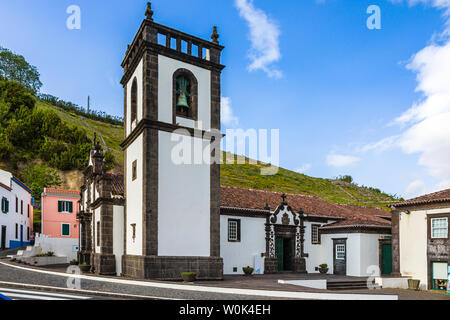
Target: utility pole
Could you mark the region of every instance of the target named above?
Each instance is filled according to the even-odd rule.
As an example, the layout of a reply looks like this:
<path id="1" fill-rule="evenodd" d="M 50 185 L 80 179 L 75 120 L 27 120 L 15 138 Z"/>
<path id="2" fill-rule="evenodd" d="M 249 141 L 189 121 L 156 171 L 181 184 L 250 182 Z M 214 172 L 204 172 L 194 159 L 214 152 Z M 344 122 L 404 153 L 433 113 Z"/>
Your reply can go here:
<path id="1" fill-rule="evenodd" d="M 90 113 L 90 97 L 88 94 L 87 112 L 89 115 Z"/>

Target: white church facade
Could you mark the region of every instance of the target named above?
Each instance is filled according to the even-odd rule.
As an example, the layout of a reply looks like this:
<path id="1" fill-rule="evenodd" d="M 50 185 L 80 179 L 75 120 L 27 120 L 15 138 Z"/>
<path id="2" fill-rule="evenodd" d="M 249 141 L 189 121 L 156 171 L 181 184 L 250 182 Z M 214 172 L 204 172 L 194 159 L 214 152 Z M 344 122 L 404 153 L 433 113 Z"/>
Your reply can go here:
<path id="1" fill-rule="evenodd" d="M 124 88 L 124 177 L 106 172 L 101 147 L 96 143 L 91 153 L 81 193 L 79 220 L 81 225 L 79 261 L 90 263 L 94 272 L 107 275 L 120 275 L 142 279 L 179 280 L 182 272 L 197 272 L 197 279 L 222 279 L 224 274 L 241 274 L 244 266 L 254 267 L 256 273 L 272 273 L 288 271 L 303 273 L 315 273 L 319 264 L 328 264 L 330 273 L 359 276 L 369 275 L 369 266 L 382 265 L 381 246 L 389 242 L 390 226 L 390 214 L 382 210 L 333 204 L 315 197 L 220 186 L 220 166 L 217 160 L 220 153 L 220 118 L 221 72 L 224 67 L 220 62 L 222 47 L 218 41 L 219 36 L 215 27 L 210 42 L 156 23 L 149 3 L 145 18 L 122 63 L 124 74 L 121 82 Z M 208 159 L 200 164 L 178 164 L 173 161 L 173 150 L 180 140 L 191 146 L 201 146 Z"/>

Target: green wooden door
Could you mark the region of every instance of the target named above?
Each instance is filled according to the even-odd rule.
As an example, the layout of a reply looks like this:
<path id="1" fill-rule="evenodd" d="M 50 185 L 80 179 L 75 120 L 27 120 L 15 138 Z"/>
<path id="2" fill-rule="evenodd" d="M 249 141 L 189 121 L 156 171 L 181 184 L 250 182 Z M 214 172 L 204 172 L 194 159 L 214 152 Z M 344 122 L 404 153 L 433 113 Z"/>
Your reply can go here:
<path id="1" fill-rule="evenodd" d="M 385 275 L 390 275 L 392 272 L 392 245 L 390 244 L 383 244 L 382 247 L 382 274 Z"/>
<path id="2" fill-rule="evenodd" d="M 292 239 L 285 238 L 284 241 L 284 249 L 283 258 L 284 258 L 283 262 L 283 266 L 285 271 L 290 270 L 292 270 L 292 246 Z"/>
<path id="3" fill-rule="evenodd" d="M 277 238 L 276 241 L 276 251 L 278 262 L 278 270 L 279 272 L 284 270 L 284 249 L 284 245 L 283 238 Z"/>

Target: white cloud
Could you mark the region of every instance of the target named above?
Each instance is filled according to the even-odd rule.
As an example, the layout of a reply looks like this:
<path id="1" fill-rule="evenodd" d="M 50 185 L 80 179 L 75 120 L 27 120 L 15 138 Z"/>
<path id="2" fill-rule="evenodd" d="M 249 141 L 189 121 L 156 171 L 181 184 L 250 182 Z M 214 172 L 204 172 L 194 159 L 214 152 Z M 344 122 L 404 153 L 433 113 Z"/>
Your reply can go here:
<path id="1" fill-rule="evenodd" d="M 409 184 L 405 191 L 405 197 L 409 199 L 412 198 L 425 194 L 428 191 L 424 182 L 420 180 L 415 180 Z"/>
<path id="2" fill-rule="evenodd" d="M 416 92 L 422 93 L 422 97 L 400 116 L 395 119 L 394 123 L 399 124 L 402 130 L 400 135 L 386 138 L 378 142 L 367 145 L 360 150 L 362 151 L 377 150 L 381 151 L 397 145 L 405 154 L 419 154 L 418 164 L 427 168 L 430 175 L 441 182 L 434 188 L 428 188 L 428 192 L 432 192 L 436 188 L 450 187 L 450 36 L 450 0 L 411 0 L 407 3 L 411 5 L 421 3 L 431 5 L 437 8 L 445 10 L 444 15 L 446 19 L 446 30 L 438 37 L 440 43 L 433 42 L 414 55 L 407 66 L 408 69 L 415 73 L 417 82 Z M 423 182 L 414 181 L 407 189 L 407 194 L 412 194 L 416 190 L 425 191 L 422 187 Z"/>
<path id="3" fill-rule="evenodd" d="M 238 117 L 234 116 L 233 111 L 231 105 L 231 99 L 228 97 L 221 97 L 221 120 L 222 124 L 229 126 L 237 126 L 239 122 L 239 121 Z"/>
<path id="4" fill-rule="evenodd" d="M 249 58 L 251 59 L 251 63 L 248 67 L 249 71 L 262 70 L 271 78 L 281 78 L 283 73 L 272 65 L 281 59 L 281 54 L 279 46 L 279 40 L 280 32 L 279 28 L 274 21 L 271 20 L 264 11 L 255 7 L 252 0 L 236 0 L 235 3 L 239 11 L 240 16 L 247 21 L 250 31 L 251 51 L 250 49 Z"/>
<path id="5" fill-rule="evenodd" d="M 311 164 L 307 163 L 305 164 L 304 164 L 300 167 L 294 170 L 298 173 L 303 173 L 307 171 L 312 168 Z"/>
<path id="6" fill-rule="evenodd" d="M 326 161 L 328 165 L 328 166 L 341 168 L 339 167 L 346 167 L 354 165 L 360 161 L 361 159 L 357 157 L 347 155 L 331 154 L 329 156 L 328 154 Z"/>

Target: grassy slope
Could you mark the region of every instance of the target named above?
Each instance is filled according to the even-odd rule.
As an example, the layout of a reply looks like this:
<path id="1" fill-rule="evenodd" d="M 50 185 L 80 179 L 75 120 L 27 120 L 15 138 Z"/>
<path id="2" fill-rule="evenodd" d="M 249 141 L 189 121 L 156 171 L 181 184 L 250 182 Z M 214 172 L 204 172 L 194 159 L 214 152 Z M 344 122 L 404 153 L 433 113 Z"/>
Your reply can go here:
<path id="1" fill-rule="evenodd" d="M 389 203 L 395 200 L 392 196 L 370 189 L 352 184 L 327 179 L 311 177 L 280 168 L 278 174 L 271 176 L 262 176 L 260 173 L 261 165 L 248 164 L 238 165 L 223 164 L 221 167 L 221 184 L 225 186 L 232 186 L 277 191 L 289 193 L 298 193 L 314 195 L 332 202 L 369 206 L 384 207 Z M 123 154 L 121 150 L 120 145 L 123 139 L 123 128 L 120 126 L 114 126 L 91 120 L 85 118 L 74 114 L 70 114 L 66 112 L 44 103 L 38 102 L 37 106 L 40 108 L 52 108 L 58 112 L 62 119 L 72 125 L 84 128 L 91 139 L 95 132 L 101 133 L 108 147 L 112 149 L 117 162 L 114 172 L 123 172 Z"/>

